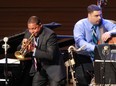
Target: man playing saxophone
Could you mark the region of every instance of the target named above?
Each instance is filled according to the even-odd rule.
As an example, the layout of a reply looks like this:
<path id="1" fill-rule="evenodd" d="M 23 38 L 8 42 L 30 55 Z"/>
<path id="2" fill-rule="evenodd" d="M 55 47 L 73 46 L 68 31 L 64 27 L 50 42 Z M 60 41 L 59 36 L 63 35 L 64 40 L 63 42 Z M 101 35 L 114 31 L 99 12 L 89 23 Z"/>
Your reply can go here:
<path id="1" fill-rule="evenodd" d="M 37 16 L 31 16 L 28 20 L 27 24 L 28 28 L 25 33 L 24 39 L 22 40 L 22 44 L 20 48 L 24 48 L 24 52 L 26 49 L 26 52 L 31 53 L 32 53 L 33 64 L 30 71 L 30 74 L 33 75 L 32 86 L 47 86 L 48 82 L 50 86 L 59 86 L 60 81 L 64 78 L 65 75 L 61 65 L 63 65 L 61 61 L 63 61 L 61 57 L 61 56 L 57 42 L 57 37 L 56 35 L 52 30 L 45 27 L 41 24 L 41 22 Z"/>

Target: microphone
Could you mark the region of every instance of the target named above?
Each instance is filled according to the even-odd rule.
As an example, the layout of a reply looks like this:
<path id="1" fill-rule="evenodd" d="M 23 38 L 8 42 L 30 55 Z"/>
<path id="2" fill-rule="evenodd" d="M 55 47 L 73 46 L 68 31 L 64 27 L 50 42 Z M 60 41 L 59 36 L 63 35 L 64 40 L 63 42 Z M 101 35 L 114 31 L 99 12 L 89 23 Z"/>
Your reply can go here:
<path id="1" fill-rule="evenodd" d="M 4 37 L 3 40 L 4 42 L 8 42 L 8 37 Z"/>
<path id="2" fill-rule="evenodd" d="M 70 46 L 68 49 L 68 51 L 69 53 L 73 51 L 78 52 L 84 49 L 86 45 L 85 45 L 81 46 L 81 47 L 77 49 L 73 46 Z"/>
<path id="3" fill-rule="evenodd" d="M 102 51 L 103 55 L 108 55 L 110 53 L 110 49 L 109 46 L 104 46 Z"/>
<path id="4" fill-rule="evenodd" d="M 5 49 L 5 53 L 10 46 L 7 44 L 8 40 L 8 37 L 4 37 L 3 40 L 5 43 L 6 44 L 1 45 L 3 46 L 1 47 Z"/>

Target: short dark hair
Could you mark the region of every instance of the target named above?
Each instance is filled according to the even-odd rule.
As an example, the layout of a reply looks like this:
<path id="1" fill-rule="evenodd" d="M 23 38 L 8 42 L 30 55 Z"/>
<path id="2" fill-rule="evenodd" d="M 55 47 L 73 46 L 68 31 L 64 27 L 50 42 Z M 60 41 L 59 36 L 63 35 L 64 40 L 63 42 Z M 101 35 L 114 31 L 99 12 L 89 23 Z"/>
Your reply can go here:
<path id="1" fill-rule="evenodd" d="M 102 10 L 101 7 L 98 6 L 94 4 L 90 4 L 92 5 L 89 5 L 87 9 L 88 13 L 90 13 L 94 11 L 101 11 Z"/>
<path id="2" fill-rule="evenodd" d="M 40 19 L 36 16 L 31 16 L 28 20 L 27 24 L 32 23 L 36 23 L 38 25 L 42 24 L 41 23 Z"/>

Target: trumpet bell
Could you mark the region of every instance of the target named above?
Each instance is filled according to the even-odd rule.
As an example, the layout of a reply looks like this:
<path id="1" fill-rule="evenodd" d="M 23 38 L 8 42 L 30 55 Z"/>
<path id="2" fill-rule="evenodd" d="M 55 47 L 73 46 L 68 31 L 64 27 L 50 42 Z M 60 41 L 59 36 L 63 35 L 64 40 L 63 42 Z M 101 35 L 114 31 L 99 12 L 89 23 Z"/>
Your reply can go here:
<path id="1" fill-rule="evenodd" d="M 33 39 L 34 39 L 34 33 L 32 34 L 31 35 L 27 41 L 24 47 L 20 49 L 20 50 L 15 52 L 14 54 L 17 59 L 22 60 L 29 60 L 31 58 L 25 58 L 26 53 L 27 49 L 27 47 L 31 44 Z M 23 43 L 23 45 L 24 45 L 24 44 Z"/>
<path id="2" fill-rule="evenodd" d="M 20 60 L 24 60 L 24 58 L 25 60 L 24 55 L 21 55 L 23 54 L 19 51 L 16 51 L 15 53 L 15 57 Z"/>

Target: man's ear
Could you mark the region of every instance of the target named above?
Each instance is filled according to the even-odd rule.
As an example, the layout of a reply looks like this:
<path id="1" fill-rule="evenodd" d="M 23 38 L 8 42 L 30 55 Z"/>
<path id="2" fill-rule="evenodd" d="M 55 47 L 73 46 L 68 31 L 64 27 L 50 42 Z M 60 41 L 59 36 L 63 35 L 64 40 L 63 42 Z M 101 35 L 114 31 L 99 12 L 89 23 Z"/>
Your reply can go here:
<path id="1" fill-rule="evenodd" d="M 88 18 L 91 19 L 91 13 L 88 13 Z"/>

